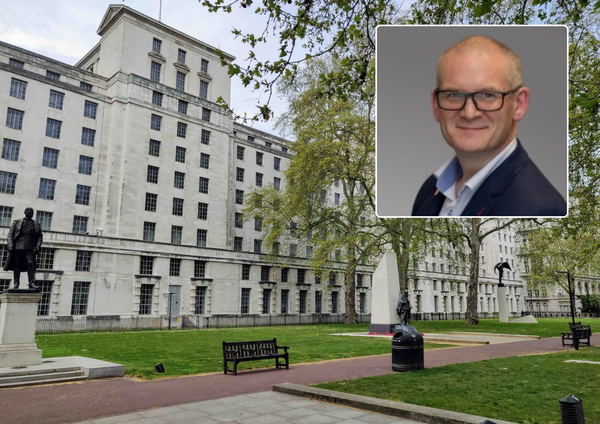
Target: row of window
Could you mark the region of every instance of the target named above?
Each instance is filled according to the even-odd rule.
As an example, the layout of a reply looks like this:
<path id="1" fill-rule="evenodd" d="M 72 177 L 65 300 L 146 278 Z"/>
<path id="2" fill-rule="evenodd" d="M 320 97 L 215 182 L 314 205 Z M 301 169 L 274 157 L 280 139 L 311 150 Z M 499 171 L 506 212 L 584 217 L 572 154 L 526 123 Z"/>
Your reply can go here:
<path id="1" fill-rule="evenodd" d="M 244 182 L 245 174 L 245 168 L 236 167 L 236 181 L 240 182 Z M 263 174 L 257 172 L 255 176 L 255 184 L 258 188 L 263 185 Z M 273 183 L 275 190 L 280 190 L 281 186 L 281 178 L 277 177 L 274 177 Z"/>
<path id="2" fill-rule="evenodd" d="M 13 194 L 15 193 L 17 174 L 8 172 L 0 171 L 0 193 Z M 48 200 L 54 200 L 56 188 L 56 180 L 40 178 L 40 181 L 38 194 L 38 198 Z M 76 188 L 75 199 L 75 204 L 89 205 L 91 190 L 91 186 L 77 184 Z"/>
<path id="3" fill-rule="evenodd" d="M 3 139 L 2 158 L 11 161 L 19 161 L 21 142 L 19 141 L 8 139 Z M 44 147 L 42 162 L 42 166 L 45 167 L 56 169 L 58 164 L 58 159 L 60 151 L 52 148 Z M 83 155 L 79 155 L 78 173 L 86 175 L 91 175 L 92 171 L 94 158 Z"/>
<path id="4" fill-rule="evenodd" d="M 248 141 L 252 143 L 256 142 L 255 141 L 255 137 L 253 136 L 248 135 L 247 138 Z M 265 147 L 272 149 L 272 143 L 267 141 L 265 141 Z M 288 151 L 288 148 L 285 146 L 281 146 L 281 151 L 285 153 L 289 152 Z M 234 137 L 237 137 L 237 131 L 233 131 L 234 135 Z M 238 147 L 238 151 L 239 153 L 239 149 Z"/>
<path id="5" fill-rule="evenodd" d="M 241 146 L 237 146 L 237 159 L 242 161 L 244 160 L 245 152 L 245 147 Z M 264 154 L 263 152 L 256 152 L 256 164 L 262 166 L 263 166 L 263 162 Z M 276 170 L 280 170 L 281 163 L 281 159 L 278 157 L 274 157 L 274 169 Z"/>
<path id="6" fill-rule="evenodd" d="M 150 129 L 157 131 L 161 131 L 162 125 L 162 116 L 154 114 L 151 115 Z M 178 121 L 177 125 L 177 129 L 176 133 L 178 137 L 182 138 L 186 138 L 187 130 L 187 124 Z M 211 110 L 206 108 L 202 108 L 202 120 L 210 123 L 211 117 Z M 202 133 L 201 139 L 210 137 L 210 133 Z M 208 144 L 208 139 L 207 142 L 202 144 Z"/>
<path id="7" fill-rule="evenodd" d="M 156 231 L 156 222 L 144 222 L 143 227 L 143 241 L 153 242 L 155 241 Z M 179 245 L 182 244 L 183 226 L 171 225 L 171 244 Z M 207 237 L 208 233 L 206 229 L 197 229 L 196 246 L 199 247 L 207 247 Z"/>
<path id="8" fill-rule="evenodd" d="M 57 81 L 60 81 L 62 74 L 47 70 L 46 73 L 46 78 Z M 9 61 L 9 65 L 20 69 L 24 69 L 25 63 L 16 59 L 10 58 Z M 92 85 L 86 82 L 80 81 L 80 88 L 81 88 L 87 91 L 92 91 Z M 12 95 L 12 85 L 11 87 L 11 97 Z"/>
<path id="9" fill-rule="evenodd" d="M 17 130 L 21 130 L 23 125 L 24 112 L 16 109 L 8 108 L 6 126 Z M 62 125 L 62 121 L 49 118 L 47 118 L 47 122 L 45 135 L 51 138 L 60 139 Z M 83 128 L 81 142 L 85 145 L 94 146 L 95 131 L 87 128 Z"/>
<path id="10" fill-rule="evenodd" d="M 147 172 L 147 183 L 158 184 L 158 180 L 159 172 L 160 168 L 152 165 L 148 165 Z M 184 189 L 185 185 L 185 173 L 176 171 L 174 173 L 174 188 Z M 199 192 L 204 193 L 208 193 L 208 183 L 209 179 L 204 177 L 199 177 Z M 209 163 L 210 155 L 202 153 L 200 160 L 200 167 L 205 169 L 209 169 Z M 242 194 L 243 197 L 243 191 Z"/>
<path id="11" fill-rule="evenodd" d="M 267 314 L 271 313 L 272 289 L 263 289 L 262 295 L 261 314 Z M 250 313 L 250 302 L 251 288 L 242 288 L 240 310 L 241 314 L 246 314 Z M 280 313 L 285 314 L 290 313 L 289 304 L 289 290 L 281 289 L 280 308 Z M 308 312 L 307 304 L 308 290 L 299 290 L 299 313 L 303 314 Z M 339 292 L 333 290 L 330 295 L 330 313 L 338 313 L 339 307 Z M 314 309 L 315 313 L 322 313 L 322 291 L 315 291 L 315 307 Z M 366 293 L 359 293 L 359 313 L 366 313 Z"/>

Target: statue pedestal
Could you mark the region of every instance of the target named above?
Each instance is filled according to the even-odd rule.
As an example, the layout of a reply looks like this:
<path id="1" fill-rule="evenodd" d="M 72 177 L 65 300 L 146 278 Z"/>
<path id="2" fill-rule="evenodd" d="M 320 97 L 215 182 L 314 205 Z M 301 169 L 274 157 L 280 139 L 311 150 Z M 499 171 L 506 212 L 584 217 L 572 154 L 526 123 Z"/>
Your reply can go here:
<path id="1" fill-rule="evenodd" d="M 397 262 L 394 252 L 386 252 L 380 261 L 372 277 L 372 306 L 371 323 L 369 326 L 369 333 L 394 333 L 393 327 L 399 323 L 399 318 L 395 310 L 397 303 L 400 287 L 399 283 Z"/>
<path id="2" fill-rule="evenodd" d="M 13 289 L 0 293 L 0 367 L 10 367 L 34 365 L 41 365 L 42 350 L 38 349 L 35 340 L 35 331 L 39 301 L 43 295 L 38 291 Z"/>
<path id="3" fill-rule="evenodd" d="M 499 322 L 509 322 L 508 317 L 508 306 L 507 297 L 508 287 L 504 286 L 505 287 L 498 287 L 497 293 L 498 293 L 499 318 Z"/>

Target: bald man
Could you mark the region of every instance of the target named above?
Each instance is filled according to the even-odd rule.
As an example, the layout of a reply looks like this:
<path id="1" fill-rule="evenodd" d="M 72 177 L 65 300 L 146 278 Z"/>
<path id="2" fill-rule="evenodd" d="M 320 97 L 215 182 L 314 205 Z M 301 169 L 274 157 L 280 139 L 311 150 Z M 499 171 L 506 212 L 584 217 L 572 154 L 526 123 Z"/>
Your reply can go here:
<path id="1" fill-rule="evenodd" d="M 528 156 L 517 136 L 518 124 L 524 117 L 528 107 L 530 90 L 523 86 L 520 60 L 508 47 L 494 39 L 483 36 L 472 36 L 461 41 L 442 54 L 437 64 L 437 88 L 432 91 L 431 99 L 434 118 L 439 123 L 444 140 L 454 149 L 456 156 L 445 163 L 422 185 L 413 206 L 412 216 L 565 216 L 567 211 L 565 200 L 546 178 Z"/>

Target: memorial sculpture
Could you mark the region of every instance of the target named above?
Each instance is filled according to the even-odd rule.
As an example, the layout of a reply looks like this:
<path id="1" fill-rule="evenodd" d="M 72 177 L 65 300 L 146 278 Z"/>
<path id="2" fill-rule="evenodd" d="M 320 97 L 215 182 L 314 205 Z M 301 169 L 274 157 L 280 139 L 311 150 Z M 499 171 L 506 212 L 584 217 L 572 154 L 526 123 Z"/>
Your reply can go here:
<path id="1" fill-rule="evenodd" d="M 410 315 L 411 307 L 407 288 L 399 295 L 396 311 L 403 325 L 407 325 L 410 324 Z"/>
<path id="2" fill-rule="evenodd" d="M 499 282 L 498 286 L 500 287 L 504 287 L 504 284 L 502 283 L 503 271 L 505 269 L 512 271 L 508 262 L 499 262 L 494 266 L 494 270 L 495 274 L 497 269 L 498 270 L 499 278 Z"/>
<path id="3" fill-rule="evenodd" d="M 21 272 L 27 272 L 28 276 L 28 285 L 29 289 L 36 290 L 40 288 L 35 284 L 36 262 L 36 255 L 42 245 L 43 237 L 40 224 L 36 221 L 32 219 L 33 215 L 33 208 L 29 207 L 24 210 L 25 217 L 14 221 L 7 236 L 8 257 L 3 269 L 7 271 L 13 270 L 14 274 L 14 289 L 18 289 L 20 285 L 20 276 Z"/>

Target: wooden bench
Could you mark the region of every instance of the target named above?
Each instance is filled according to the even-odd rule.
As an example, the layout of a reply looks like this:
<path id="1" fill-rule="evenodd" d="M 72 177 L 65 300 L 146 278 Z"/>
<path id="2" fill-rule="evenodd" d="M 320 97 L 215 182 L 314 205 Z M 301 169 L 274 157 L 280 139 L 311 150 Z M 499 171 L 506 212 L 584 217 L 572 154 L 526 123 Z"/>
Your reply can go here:
<path id="1" fill-rule="evenodd" d="M 233 372 L 237 376 L 237 363 L 245 361 L 250 361 L 268 359 L 275 359 L 275 363 L 277 370 L 285 365 L 279 362 L 280 358 L 284 359 L 286 369 L 289 369 L 288 346 L 277 346 L 276 338 L 271 340 L 236 342 L 223 342 L 224 373 Z M 233 370 L 228 369 L 228 362 L 233 362 Z M 278 352 L 283 349 L 283 353 Z"/>
<path id="2" fill-rule="evenodd" d="M 590 346 L 591 329 L 591 325 L 582 325 L 580 321 L 574 324 L 569 322 L 570 332 L 561 333 L 562 341 L 562 346 L 573 346 L 575 337 L 577 339 L 579 346 L 584 345 Z M 571 343 L 564 343 L 567 341 L 571 341 Z"/>

